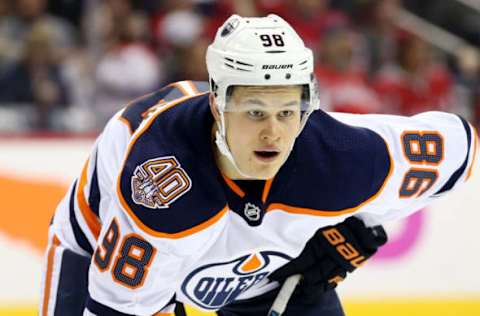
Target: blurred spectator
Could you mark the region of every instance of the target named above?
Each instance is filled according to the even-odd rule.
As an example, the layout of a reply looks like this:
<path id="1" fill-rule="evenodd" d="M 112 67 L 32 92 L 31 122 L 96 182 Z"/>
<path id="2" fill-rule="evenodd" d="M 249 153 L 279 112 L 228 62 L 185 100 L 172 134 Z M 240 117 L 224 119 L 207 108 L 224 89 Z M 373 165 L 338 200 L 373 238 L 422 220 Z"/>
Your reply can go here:
<path id="1" fill-rule="evenodd" d="M 241 16 L 254 17 L 259 15 L 258 4 L 262 1 L 254 0 L 220 0 L 210 1 L 206 0 L 207 4 L 203 3 L 197 6 L 207 19 L 205 22 L 204 33 L 206 37 L 212 40 L 214 38 L 216 31 L 231 14 L 237 14 Z M 202 0 L 197 2 L 203 2 Z"/>
<path id="2" fill-rule="evenodd" d="M 94 119 L 96 116 L 94 105 L 94 96 L 95 86 L 94 75 L 96 66 L 91 55 L 84 49 L 79 48 L 71 52 L 68 58 L 63 63 L 63 76 L 69 84 L 69 96 L 70 106 L 64 114 L 64 121 L 62 125 L 62 129 L 72 132 L 88 132 L 94 130 L 98 127 Z M 70 119 L 75 116 L 74 120 Z"/>
<path id="3" fill-rule="evenodd" d="M 175 60 L 176 69 L 173 73 L 173 78 L 176 80 L 185 80 L 208 81 L 208 73 L 206 68 L 205 57 L 207 48 L 211 41 L 204 38 L 200 38 L 189 46 L 178 49 Z"/>
<path id="4" fill-rule="evenodd" d="M 156 39 L 163 57 L 167 62 L 167 71 L 169 75 L 168 81 L 186 80 L 208 80 L 205 64 L 205 54 L 209 41 L 202 38 L 204 31 L 204 24 L 205 18 L 197 11 L 197 7 L 193 1 L 188 0 L 174 1 L 170 0 L 165 2 L 164 11 L 158 13 L 155 18 L 154 27 L 154 31 Z"/>
<path id="5" fill-rule="evenodd" d="M 67 84 L 62 76 L 62 71 L 57 52 L 54 45 L 55 32 L 52 29 L 52 25 L 48 23 L 36 23 L 35 26 L 28 35 L 23 46 L 22 57 L 19 61 L 11 65 L 0 78 L 0 103 L 20 103 L 33 108 L 34 114 L 30 123 L 32 128 L 43 129 L 52 128 L 57 124 L 51 121 L 52 113 L 59 107 L 64 107 L 69 103 L 67 89 Z"/>
<path id="6" fill-rule="evenodd" d="M 393 62 L 397 48 L 397 41 L 400 31 L 395 23 L 397 15 L 401 6 L 400 0 L 375 0 L 366 2 L 357 18 L 360 24 L 360 28 L 365 37 L 368 48 L 368 61 L 369 77 L 374 74 L 385 64 Z"/>
<path id="7" fill-rule="evenodd" d="M 127 0 L 104 0 L 106 1 L 96 3 L 89 8 L 88 14 L 85 18 L 84 25 L 86 35 L 87 33 L 88 39 L 89 47 L 95 59 L 100 58 L 111 46 L 115 45 L 119 42 L 121 34 L 125 29 L 125 22 L 133 12 L 131 1 Z"/>
<path id="8" fill-rule="evenodd" d="M 160 17 L 155 30 L 156 39 L 168 47 L 183 47 L 191 45 L 203 32 L 203 18 L 195 11 L 195 7 L 193 2 L 189 0 L 176 0 L 175 2 L 171 1 L 166 2 L 169 4 L 169 9 L 168 13 Z"/>
<path id="9" fill-rule="evenodd" d="M 458 84 L 456 89 L 461 91 L 466 98 L 465 103 L 467 106 L 466 113 L 461 113 L 473 122 L 478 127 L 480 127 L 480 53 L 472 47 L 463 47 L 457 51 L 456 57 L 457 59 L 458 70 L 456 80 Z"/>
<path id="10" fill-rule="evenodd" d="M 99 59 L 96 72 L 95 110 L 101 126 L 116 111 L 127 104 L 131 99 L 150 92 L 160 87 L 163 80 L 163 65 L 150 46 L 150 36 L 148 20 L 146 16 L 138 12 L 128 12 L 131 8 L 128 1 L 112 0 L 108 4 L 114 3 L 110 10 L 111 14 L 106 16 L 104 35 L 104 40 L 107 44 L 103 54 Z"/>
<path id="11" fill-rule="evenodd" d="M 364 113 L 376 112 L 380 110 L 379 100 L 374 92 L 367 84 L 366 75 L 361 63 L 355 57 L 360 54 L 355 52 L 355 48 L 361 47 L 362 38 L 350 30 L 345 28 L 334 28 L 326 33 L 320 48 L 319 61 L 316 67 L 315 73 L 317 77 L 321 91 L 321 101 L 326 108 L 333 111 L 341 112 Z"/>
<path id="12" fill-rule="evenodd" d="M 472 121 L 475 126 L 477 130 L 477 132 L 480 131 L 480 91 L 478 91 L 476 95 L 475 102 L 473 106 L 473 116 Z"/>
<path id="13" fill-rule="evenodd" d="M 11 1 L 7 0 L 5 0 L 0 2 L 0 17 L 6 17 L 9 13 L 10 15 L 11 7 Z"/>
<path id="14" fill-rule="evenodd" d="M 48 0 L 48 12 L 52 13 L 53 15 L 58 16 L 68 21 L 77 28 L 79 28 L 84 12 L 84 8 L 89 0 L 74 0 L 76 1 L 68 0 Z"/>
<path id="15" fill-rule="evenodd" d="M 8 63 L 15 59 L 15 55 L 19 52 L 10 45 L 9 40 L 2 31 L 6 26 L 6 21 L 10 20 L 10 16 L 12 13 L 12 2 L 5 0 L 0 2 L 0 74 L 4 68 L 8 65 Z"/>
<path id="16" fill-rule="evenodd" d="M 434 60 L 432 49 L 428 43 L 413 35 L 405 34 L 398 46 L 396 63 L 385 65 L 376 77 L 374 81 L 375 88 L 381 97 L 384 108 L 384 112 L 391 113 L 399 113 L 405 115 L 410 115 L 424 111 L 435 110 L 450 110 L 453 104 L 453 79 L 446 69 L 444 65 Z"/>
<path id="17" fill-rule="evenodd" d="M 71 25 L 63 19 L 49 15 L 46 11 L 47 0 L 17 0 L 11 2 L 12 6 L 11 14 L 1 19 L 0 24 L 0 48 L 3 52 L 0 56 L 0 67 L 4 66 L 11 62 L 15 62 L 21 54 L 23 47 L 30 32 L 38 22 L 50 28 L 52 35 L 51 46 L 58 54 L 58 58 L 64 57 L 73 46 L 76 38 L 75 31 Z"/>

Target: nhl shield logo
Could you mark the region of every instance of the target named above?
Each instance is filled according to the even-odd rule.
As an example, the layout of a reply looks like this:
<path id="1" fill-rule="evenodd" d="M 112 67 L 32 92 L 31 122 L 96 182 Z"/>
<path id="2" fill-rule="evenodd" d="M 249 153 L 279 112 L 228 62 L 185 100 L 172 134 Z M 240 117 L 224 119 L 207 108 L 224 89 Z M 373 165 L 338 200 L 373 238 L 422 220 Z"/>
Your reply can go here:
<path id="1" fill-rule="evenodd" d="M 261 211 L 259 207 L 249 202 L 245 203 L 244 214 L 249 220 L 254 221 L 256 221 L 260 219 L 260 215 Z"/>
<path id="2" fill-rule="evenodd" d="M 163 209 L 168 207 L 172 203 L 189 191 L 192 186 L 192 182 L 188 175 L 174 156 L 167 156 L 148 160 L 135 168 L 134 174 L 131 179 L 132 198 L 135 203 L 153 209 Z"/>

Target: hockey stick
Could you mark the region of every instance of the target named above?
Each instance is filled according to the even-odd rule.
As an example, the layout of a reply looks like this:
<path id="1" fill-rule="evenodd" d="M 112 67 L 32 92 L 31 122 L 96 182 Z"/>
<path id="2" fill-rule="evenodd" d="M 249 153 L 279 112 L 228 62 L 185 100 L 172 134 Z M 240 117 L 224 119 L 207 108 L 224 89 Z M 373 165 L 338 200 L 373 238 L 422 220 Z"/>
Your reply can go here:
<path id="1" fill-rule="evenodd" d="M 285 310 L 289 300 L 295 289 L 295 288 L 301 279 L 301 274 L 296 274 L 288 277 L 283 284 L 272 305 L 269 312 L 268 311 L 268 316 L 281 316 Z"/>

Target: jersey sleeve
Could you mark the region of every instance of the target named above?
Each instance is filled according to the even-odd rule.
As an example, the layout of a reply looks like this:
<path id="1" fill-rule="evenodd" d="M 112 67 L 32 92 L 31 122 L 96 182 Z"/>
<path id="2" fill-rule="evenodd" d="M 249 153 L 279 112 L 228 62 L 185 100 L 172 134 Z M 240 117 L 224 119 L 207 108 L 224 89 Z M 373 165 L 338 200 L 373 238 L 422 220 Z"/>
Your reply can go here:
<path id="1" fill-rule="evenodd" d="M 363 219 L 371 225 L 382 223 L 386 221 L 405 217 L 418 210 L 461 185 L 470 177 L 477 153 L 477 135 L 474 128 L 460 116 L 442 112 L 426 112 L 410 117 L 406 117 L 386 115 L 360 115 L 348 117 L 340 114 L 340 119 L 352 124 L 367 127 L 382 136 L 388 148 L 391 167 L 384 186 L 377 199 L 359 210 Z"/>
<path id="2" fill-rule="evenodd" d="M 111 119 L 102 132 L 97 138 L 89 154 L 86 158 L 79 175 L 72 183 L 64 197 L 57 207 L 50 229 L 65 247 L 81 255 L 91 256 L 95 247 L 102 224 L 102 218 L 106 212 L 108 202 L 111 197 L 111 188 L 121 163 L 124 151 L 130 135 L 128 127 L 119 120 L 121 111 Z"/>
<path id="3" fill-rule="evenodd" d="M 44 274 L 42 280 L 42 295 L 40 315 L 44 316 L 68 313 L 72 310 L 76 310 L 84 304 L 85 298 L 87 274 L 89 263 L 97 244 L 98 238 L 102 228 L 103 219 L 107 214 L 108 204 L 111 197 L 110 188 L 121 160 L 123 149 L 129 138 L 128 126 L 118 120 L 120 112 L 111 119 L 103 131 L 96 140 L 89 155 L 85 160 L 79 176 L 73 181 L 64 197 L 57 207 L 49 229 L 49 245 L 46 252 Z"/>

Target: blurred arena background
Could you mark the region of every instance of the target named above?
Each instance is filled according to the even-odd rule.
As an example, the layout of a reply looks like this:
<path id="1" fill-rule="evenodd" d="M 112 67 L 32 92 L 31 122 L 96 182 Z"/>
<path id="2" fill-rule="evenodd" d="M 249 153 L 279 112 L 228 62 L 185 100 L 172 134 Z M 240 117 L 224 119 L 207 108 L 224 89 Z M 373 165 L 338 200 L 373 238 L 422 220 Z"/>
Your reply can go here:
<path id="1" fill-rule="evenodd" d="M 43 251 L 46 244 L 48 223 L 68 184 L 77 176 L 95 138 L 108 118 L 130 100 L 176 80 L 207 80 L 204 58 L 205 49 L 223 20 L 234 12 L 248 17 L 276 13 L 290 22 L 316 54 L 316 75 L 320 83 L 323 107 L 330 110 L 363 113 L 384 113 L 408 115 L 426 110 L 444 110 L 460 114 L 480 127 L 480 0 L 257 0 L 0 0 L 0 278 L 0 315 L 36 315 L 36 305 L 39 298 Z M 478 234 L 480 219 L 480 172 L 471 171 L 470 185 L 402 222 L 389 224 L 390 241 L 377 257 L 339 286 L 349 316 L 404 315 L 415 316 L 480 315 L 480 244 Z"/>

